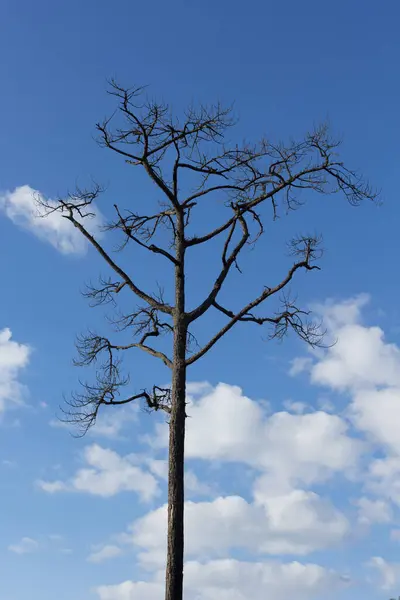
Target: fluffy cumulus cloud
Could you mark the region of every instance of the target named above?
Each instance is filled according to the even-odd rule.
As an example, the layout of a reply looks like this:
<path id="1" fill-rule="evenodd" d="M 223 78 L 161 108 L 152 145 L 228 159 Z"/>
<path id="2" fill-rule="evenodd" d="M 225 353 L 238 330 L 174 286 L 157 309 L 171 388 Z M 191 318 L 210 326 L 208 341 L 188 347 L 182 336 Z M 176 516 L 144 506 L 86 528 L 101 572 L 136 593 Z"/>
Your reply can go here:
<path id="1" fill-rule="evenodd" d="M 41 203 L 44 199 L 43 194 L 27 185 L 15 188 L 12 192 L 0 193 L 0 211 L 19 227 L 29 231 L 41 240 L 49 243 L 63 254 L 82 254 L 86 252 L 87 242 L 80 232 L 58 211 L 45 213 Z M 93 206 L 89 209 L 93 216 L 84 217 L 85 227 L 92 233 L 99 233 L 103 218 L 97 207 Z M 51 207 L 57 207 L 57 201 L 46 199 L 46 204 Z"/>
<path id="2" fill-rule="evenodd" d="M 239 387 L 221 383 L 214 387 L 205 383 L 192 383 L 188 387 L 187 457 L 188 473 L 194 464 L 207 463 L 243 464 L 253 476 L 248 481 L 248 497 L 215 494 L 205 501 L 187 501 L 185 507 L 185 575 L 186 597 L 196 599 L 265 597 L 282 598 L 295 591 L 299 597 L 309 598 L 333 587 L 333 582 L 345 583 L 340 577 L 316 565 L 267 562 L 267 557 L 290 555 L 305 556 L 316 551 L 340 545 L 350 533 L 349 519 L 321 494 L 311 489 L 313 485 L 320 485 L 334 476 L 351 474 L 356 467 L 365 445 L 351 434 L 348 423 L 344 418 L 320 410 L 309 412 L 306 404 L 296 413 L 285 411 L 271 413 L 267 402 L 249 399 Z M 133 598 L 161 598 L 163 594 L 162 572 L 165 566 L 167 507 L 163 505 L 135 520 L 117 539 L 119 548 L 136 550 L 139 565 L 156 577 L 148 581 L 128 581 L 116 586 L 104 586 L 97 589 L 101 600 L 129 600 Z M 164 453 L 167 445 L 168 429 L 166 425 L 157 425 L 150 439 L 150 451 Z M 163 458 L 150 458 L 146 463 L 151 472 L 161 479 L 166 477 L 166 464 Z M 256 557 L 257 562 L 234 562 L 230 557 L 238 555 Z M 195 483 L 203 485 L 203 481 L 193 473 Z"/>
<path id="3" fill-rule="evenodd" d="M 187 502 L 185 506 L 185 524 L 186 530 L 185 547 L 186 557 L 207 559 L 227 556 L 233 550 L 241 549 L 252 553 L 269 555 L 290 554 L 304 555 L 318 549 L 325 548 L 342 540 L 349 530 L 348 522 L 341 513 L 314 493 L 297 490 L 291 490 L 288 494 L 273 497 L 264 496 L 264 504 L 251 503 L 238 496 L 219 497 L 209 502 Z M 161 567 L 165 563 L 167 507 L 163 506 L 139 519 L 130 526 L 126 541 L 130 541 L 141 549 L 139 556 L 142 563 L 148 567 Z"/>
<path id="4" fill-rule="evenodd" d="M 190 600 L 247 600 L 251 598 L 255 600 L 285 600 L 295 594 L 299 600 L 309 600 L 316 597 L 324 597 L 329 593 L 333 594 L 348 584 L 347 579 L 334 572 L 314 564 L 301 564 L 297 562 L 286 563 L 274 562 L 247 562 L 230 559 L 223 559 L 204 563 L 196 561 L 185 563 L 185 599 Z M 162 574 L 158 573 L 154 581 L 146 582 L 137 582 L 127 581 L 119 585 L 98 587 L 96 592 L 101 600 L 135 600 L 139 598 L 146 600 L 161 600 L 163 596 L 163 583 Z"/>
<path id="5" fill-rule="evenodd" d="M 316 481 L 323 480 L 334 473 L 349 470 L 355 465 L 364 445 L 349 434 L 347 422 L 339 416 L 320 411 L 302 414 L 292 414 L 286 411 L 269 414 L 264 405 L 245 396 L 239 387 L 221 383 L 214 388 L 203 388 L 201 395 L 194 393 L 190 388 L 188 411 L 190 418 L 187 425 L 186 456 L 190 459 L 244 463 L 263 472 L 268 472 L 270 477 L 284 485 L 309 484 Z M 166 447 L 168 430 L 166 426 L 159 425 L 154 441 L 155 444 Z"/>
<path id="6" fill-rule="evenodd" d="M 328 303 L 317 308 L 326 322 L 331 338 L 336 340 L 335 344 L 326 351 L 315 356 L 314 360 L 302 363 L 303 368 L 309 371 L 312 382 L 329 388 L 337 392 L 344 392 L 350 399 L 347 414 L 358 431 L 363 433 L 382 455 L 369 464 L 366 486 L 371 491 L 387 498 L 400 506 L 400 438 L 399 434 L 400 410 L 400 348 L 394 343 L 387 340 L 381 327 L 365 324 L 363 316 L 363 310 L 368 302 L 368 297 L 364 295 L 338 304 Z M 364 513 L 372 510 L 372 505 L 363 505 Z M 376 504 L 373 511 L 383 509 L 383 504 Z"/>
<path id="7" fill-rule="evenodd" d="M 158 483 L 154 476 L 141 468 L 135 455 L 129 455 L 122 457 L 116 452 L 102 447 L 96 444 L 87 447 L 84 452 L 84 460 L 87 466 L 81 469 L 68 481 L 38 481 L 37 483 L 45 492 L 52 493 L 64 491 L 73 491 L 84 492 L 105 497 L 110 497 L 122 491 L 129 491 L 136 492 L 143 500 L 148 501 L 158 493 Z"/>
<path id="8" fill-rule="evenodd" d="M 344 302 L 315 307 L 323 316 L 334 345 L 294 360 L 290 371 L 293 378 L 307 372 L 312 384 L 333 396 L 313 402 L 310 396 L 293 399 L 284 404 L 285 410 L 273 411 L 267 401 L 257 401 L 249 397 L 237 386 L 225 384 L 190 383 L 188 389 L 186 455 L 187 461 L 186 484 L 195 496 L 187 496 L 185 508 L 185 597 L 189 600 L 244 600 L 249 598 L 279 600 L 295 595 L 298 599 L 325 598 L 330 591 L 335 598 L 349 582 L 348 577 L 318 565 L 318 551 L 324 551 L 324 565 L 329 549 L 342 552 L 344 541 L 368 535 L 371 527 L 385 526 L 389 538 L 400 502 L 400 445 L 397 425 L 400 421 L 400 348 L 385 336 L 382 328 L 364 322 L 368 297 L 360 296 Z M 53 493 L 67 488 L 109 497 L 125 490 L 134 491 L 147 500 L 155 498 L 167 474 L 166 454 L 169 425 L 158 423 L 148 437 L 147 455 L 122 455 L 94 444 L 87 448 L 84 457 L 86 464 L 68 481 L 40 482 L 43 489 Z M 102 546 L 93 548 L 88 560 L 97 564 L 126 553 L 136 553 L 136 567 L 143 569 L 144 577 L 99 587 L 95 590 L 100 600 L 162 600 L 164 587 L 167 507 L 163 504 L 143 514 Z M 400 584 L 400 567 L 380 557 L 363 556 L 377 584 L 388 591 Z M 223 488 L 229 484 L 229 473 L 246 473 L 241 479 L 239 491 Z M 335 415 L 335 394 L 341 394 L 347 406 Z M 223 474 L 216 485 L 210 485 L 203 473 Z M 392 529 L 392 545 L 398 541 L 399 530 Z"/>
<path id="9" fill-rule="evenodd" d="M 400 349 L 394 344 L 386 342 L 383 330 L 378 326 L 365 326 L 362 321 L 362 310 L 369 300 L 367 296 L 363 295 L 336 305 L 327 304 L 316 308 L 322 315 L 332 338 L 335 342 L 328 351 L 311 366 L 311 377 L 313 382 L 325 385 L 340 390 L 357 390 L 374 389 L 380 386 L 400 387 Z"/>
<path id="10" fill-rule="evenodd" d="M 6 408 L 13 404 L 17 404 L 21 402 L 24 394 L 24 388 L 18 379 L 21 369 L 27 366 L 30 356 L 30 350 L 29 346 L 13 341 L 11 330 L 7 328 L 0 331 L 0 414 L 6 410 Z"/>

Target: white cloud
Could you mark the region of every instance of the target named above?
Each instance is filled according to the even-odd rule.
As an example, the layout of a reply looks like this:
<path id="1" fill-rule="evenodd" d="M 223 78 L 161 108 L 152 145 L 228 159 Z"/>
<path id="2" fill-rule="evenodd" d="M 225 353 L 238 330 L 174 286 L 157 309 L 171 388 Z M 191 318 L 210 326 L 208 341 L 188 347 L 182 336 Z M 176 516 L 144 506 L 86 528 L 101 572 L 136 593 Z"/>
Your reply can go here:
<path id="1" fill-rule="evenodd" d="M 167 481 L 168 477 L 168 463 L 167 459 L 161 459 L 147 458 L 146 463 L 153 474 L 159 478 L 163 480 Z"/>
<path id="2" fill-rule="evenodd" d="M 96 590 L 100 600 L 162 600 L 164 596 L 164 585 L 160 582 L 148 582 L 140 581 L 138 582 L 126 581 L 120 584 L 108 586 L 99 586 Z"/>
<path id="3" fill-rule="evenodd" d="M 361 319 L 362 311 L 370 301 L 370 295 L 363 293 L 351 298 L 339 302 L 335 302 L 331 300 L 326 301 L 324 304 L 317 304 L 312 307 L 314 312 L 322 316 L 328 329 L 328 336 L 330 333 L 333 340 L 336 337 L 331 333 L 339 328 L 346 325 L 359 322 Z"/>
<path id="4" fill-rule="evenodd" d="M 349 533 L 349 523 L 343 514 L 332 506 L 330 502 L 311 491 L 294 489 L 278 493 L 271 493 L 268 477 L 264 476 L 257 481 L 254 490 L 255 504 L 264 508 L 267 518 L 267 530 L 270 537 L 262 546 L 263 551 L 273 554 L 307 554 L 317 549 L 330 546 L 342 540 Z"/>
<path id="5" fill-rule="evenodd" d="M 307 370 L 311 367 L 312 363 L 312 359 L 308 357 L 296 357 L 291 361 L 291 365 L 289 371 L 289 375 L 294 376 L 295 376 Z"/>
<path id="6" fill-rule="evenodd" d="M 185 485 L 186 495 L 197 496 L 208 496 L 212 494 L 213 490 L 212 486 L 203 481 L 201 481 L 197 475 L 191 470 L 185 470 Z"/>
<path id="7" fill-rule="evenodd" d="M 391 506 L 386 501 L 379 499 L 375 500 L 365 497 L 360 497 L 355 503 L 359 510 L 358 518 L 360 523 L 368 525 L 375 523 L 389 523 L 393 518 L 393 512 Z"/>
<path id="8" fill-rule="evenodd" d="M 84 453 L 84 459 L 89 468 L 81 468 L 69 482 L 57 481 L 52 482 L 40 481 L 36 483 L 45 491 L 51 493 L 62 491 L 75 491 L 84 492 L 105 497 L 111 497 L 122 491 L 133 491 L 139 494 L 142 500 L 148 501 L 158 493 L 158 484 L 153 475 L 137 466 L 137 459 L 135 455 L 120 456 L 117 452 L 103 448 L 96 443 L 85 448 Z"/>
<path id="9" fill-rule="evenodd" d="M 8 551 L 21 555 L 34 553 L 39 551 L 41 552 L 45 551 L 55 553 L 53 552 L 67 553 L 65 548 L 60 547 L 60 545 L 64 540 L 63 536 L 57 534 L 41 535 L 38 540 L 28 537 L 23 537 L 19 542 L 8 547 Z"/>
<path id="10" fill-rule="evenodd" d="M 334 593 L 348 584 L 348 580 L 334 572 L 314 564 L 267 562 L 257 562 L 251 563 L 230 559 L 226 559 L 206 563 L 192 562 L 185 563 L 185 599 L 190 600 L 264 600 L 284 600 L 295 595 L 298 600 L 309 600 L 315 597 L 325 597 L 329 592 Z M 98 587 L 96 592 L 101 600 L 135 600 L 139 598 L 146 600 L 163 600 L 164 590 L 162 573 L 158 573 L 154 581 L 146 582 L 135 582 L 127 581 L 119 585 Z"/>
<path id="11" fill-rule="evenodd" d="M 187 502 L 185 506 L 185 550 L 187 559 L 206 560 L 223 558 L 238 550 L 257 555 L 305 554 L 332 546 L 342 541 L 349 534 L 349 524 L 344 515 L 316 493 L 300 488 L 321 482 L 338 473 L 352 473 L 364 448 L 363 443 L 349 435 L 347 422 L 338 416 L 319 411 L 303 414 L 291 414 L 284 411 L 271 414 L 264 403 L 254 401 L 244 395 L 239 387 L 219 383 L 216 387 L 197 384 L 188 389 L 188 413 L 191 418 L 187 420 L 186 456 L 190 467 L 190 459 L 201 459 L 214 462 L 241 463 L 256 469 L 256 477 L 253 483 L 253 502 L 238 496 L 219 497 L 207 502 Z M 153 570 L 162 568 L 165 562 L 166 538 L 166 506 L 162 506 L 134 522 L 120 539 L 120 543 L 130 543 L 140 549 L 138 557 L 142 565 Z M 160 424 L 151 440 L 153 447 L 166 448 L 168 436 L 168 427 Z M 159 475 L 166 475 L 166 464 L 156 459 L 150 468 Z M 125 589 L 136 591 L 139 583 L 127 584 Z M 152 593 L 158 594 L 153 585 Z"/>
<path id="12" fill-rule="evenodd" d="M 365 295 L 336 304 L 328 303 L 318 308 L 328 326 L 331 338 L 337 340 L 336 344 L 324 352 L 316 354 L 310 370 L 312 382 L 350 395 L 350 403 L 347 410 L 347 414 L 356 428 L 367 436 L 368 440 L 385 453 L 382 458 L 372 460 L 367 475 L 366 487 L 375 493 L 388 498 L 400 506 L 400 440 L 398 423 L 400 422 L 400 349 L 397 345 L 386 340 L 383 330 L 379 327 L 363 324 L 362 311 L 368 299 Z M 372 505 L 368 505 L 368 510 L 372 510 Z"/>
<path id="13" fill-rule="evenodd" d="M 335 573 L 314 564 L 303 564 L 296 562 L 286 564 L 278 563 L 246 563 L 235 560 L 225 559 L 204 565 L 197 562 L 188 563 L 185 570 L 188 581 L 188 585 L 192 598 L 198 598 L 206 600 L 247 600 L 251 598 L 255 600 L 263 600 L 267 597 L 271 600 L 284 600 L 295 594 L 297 598 L 304 599 L 326 594 L 330 591 L 335 591 L 344 585 L 347 581 Z"/>
<path id="14" fill-rule="evenodd" d="M 309 397 L 286 405 L 289 410 L 271 413 L 264 404 L 246 397 L 240 388 L 225 384 L 216 385 L 197 383 L 188 385 L 187 458 L 186 484 L 193 489 L 202 484 L 201 472 L 190 470 L 198 459 L 215 464 L 239 463 L 250 468 L 253 478 L 250 491 L 251 498 L 237 495 L 220 496 L 208 502 L 186 502 L 186 535 L 185 598 L 192 600 L 267 598 L 280 600 L 295 594 L 300 598 L 322 597 L 346 582 L 340 576 L 315 565 L 266 561 L 267 556 L 295 554 L 301 556 L 339 544 L 345 540 L 351 529 L 347 518 L 323 496 L 331 490 L 319 486 L 337 474 L 352 476 L 364 451 L 379 450 L 369 466 L 366 480 L 352 480 L 364 486 L 356 492 L 357 521 L 353 524 L 361 534 L 367 531 L 366 525 L 391 523 L 393 519 L 392 501 L 400 505 L 400 447 L 397 424 L 400 420 L 400 349 L 387 341 L 381 328 L 364 325 L 362 319 L 366 296 L 340 304 L 323 306 L 331 336 L 339 340 L 330 349 L 313 353 L 296 371 L 307 370 L 314 382 L 345 394 L 351 405 L 339 416 L 320 409 L 308 412 Z M 121 585 L 99 587 L 97 593 L 101 600 L 161 599 L 163 595 L 163 571 L 166 555 L 166 506 L 161 506 L 136 520 L 122 536 L 113 538 L 111 544 L 93 550 L 91 557 L 100 561 L 126 550 L 122 545 L 127 544 L 138 552 L 139 565 L 150 570 L 150 581 L 127 581 Z M 67 484 L 70 489 L 84 489 L 107 496 L 127 488 L 117 475 L 123 466 L 140 468 L 154 479 L 166 479 L 168 463 L 157 455 L 121 457 L 110 450 L 100 449 L 97 460 L 86 458 L 87 468 L 80 470 Z M 386 590 L 400 583 L 400 567 L 379 557 L 372 560 L 371 565 L 380 572 Z M 161 424 L 152 438 L 152 446 L 166 454 L 168 427 Z M 247 563 L 231 560 L 234 555 L 253 559 L 258 562 Z M 368 444 L 360 440 L 360 434 L 366 434 Z M 239 483 L 245 487 L 250 481 L 246 480 Z M 311 491 L 316 483 L 319 493 Z M 350 499 L 341 496 L 340 502 Z"/>
<path id="15" fill-rule="evenodd" d="M 362 325 L 361 310 L 369 299 L 365 296 L 361 296 L 335 305 L 328 303 L 315 309 L 321 313 L 328 328 L 330 337 L 337 341 L 311 366 L 311 377 L 313 382 L 324 385 L 340 390 L 362 390 L 384 386 L 400 386 L 400 349 L 394 344 L 386 343 L 383 330 L 379 327 Z"/>
<path id="16" fill-rule="evenodd" d="M 379 582 L 380 586 L 383 590 L 391 590 L 400 584 L 400 563 L 391 563 L 387 561 L 381 557 L 374 557 L 369 561 L 368 565 L 378 571 L 380 580 Z"/>
<path id="17" fill-rule="evenodd" d="M 317 383 L 327 385 L 340 390 L 385 385 L 400 385 L 400 374 L 398 368 L 400 361 L 400 350 L 393 344 L 389 344 L 385 342 L 383 329 L 376 327 L 366 327 L 359 324 L 348 324 L 340 328 L 337 342 L 329 351 L 325 358 L 316 364 L 312 369 L 312 380 Z"/>
<path id="18" fill-rule="evenodd" d="M 239 387 L 220 383 L 214 388 L 208 388 L 203 396 L 196 398 L 189 396 L 188 414 L 192 417 L 187 421 L 186 455 L 187 459 L 203 459 L 207 460 L 244 463 L 259 470 L 271 472 L 276 479 L 296 486 L 299 482 L 307 484 L 326 478 L 334 473 L 353 468 L 363 448 L 362 442 L 348 435 L 348 425 L 341 417 L 320 411 L 298 415 L 285 412 L 279 412 L 269 415 L 261 403 L 252 400 L 244 395 Z M 160 424 L 152 441 L 153 445 L 167 446 L 168 427 Z"/>
<path id="19" fill-rule="evenodd" d="M 196 381 L 191 382 L 189 381 L 186 386 L 187 393 L 192 397 L 202 396 L 211 391 L 212 391 L 213 387 L 209 382 L 205 381 L 195 382 Z"/>
<path id="20" fill-rule="evenodd" d="M 287 493 L 273 496 L 258 491 L 256 503 L 250 503 L 238 496 L 220 497 L 210 502 L 186 502 L 185 507 L 185 557 L 206 559 L 223 557 L 233 549 L 245 549 L 253 553 L 270 554 L 293 554 L 304 555 L 321 548 L 325 548 L 342 540 L 349 530 L 349 524 L 343 515 L 315 493 L 298 490 L 292 490 Z M 164 505 L 134 522 L 124 540 L 141 548 L 140 560 L 147 567 L 161 567 L 165 562 L 167 506 Z"/>
<path id="21" fill-rule="evenodd" d="M 375 493 L 388 498 L 400 507 L 400 456 L 390 456 L 390 455 L 383 458 L 373 460 L 369 467 L 367 484 L 370 490 Z"/>
<path id="22" fill-rule="evenodd" d="M 352 402 L 349 408 L 349 413 L 357 428 L 367 433 L 373 441 L 382 446 L 388 451 L 396 454 L 400 454 L 400 440 L 398 423 L 400 418 L 400 387 L 396 388 L 386 387 L 388 388 L 361 390 L 354 391 Z"/>
<path id="23" fill-rule="evenodd" d="M 97 546 L 93 548 L 91 554 L 87 557 L 88 562 L 95 563 L 100 563 L 110 559 L 122 555 L 122 549 L 115 545 L 106 545 L 104 546 Z"/>
<path id="24" fill-rule="evenodd" d="M 35 540 L 31 538 L 27 537 L 23 537 L 20 542 L 9 546 L 8 550 L 19 555 L 26 554 L 36 552 L 39 548 L 39 543 Z"/>
<path id="25" fill-rule="evenodd" d="M 26 367 L 29 361 L 31 351 L 29 346 L 13 341 L 10 329 L 6 328 L 0 331 L 0 414 L 5 411 L 7 407 L 13 404 L 17 404 L 21 402 L 24 394 L 24 388 L 18 380 L 19 373 L 22 368 Z"/>
<path id="26" fill-rule="evenodd" d="M 36 482 L 39 487 L 44 491 L 51 494 L 63 491 L 67 491 L 69 490 L 69 486 L 64 482 L 57 480 L 58 481 L 48 482 L 41 480 L 39 480 Z"/>
<path id="27" fill-rule="evenodd" d="M 123 429 L 127 427 L 133 422 L 137 421 L 137 410 L 136 405 L 132 405 L 128 408 L 119 407 L 115 410 L 111 412 L 103 410 L 96 421 L 95 425 L 89 430 L 89 434 L 93 436 L 99 436 L 111 439 L 116 439 L 121 438 Z"/>
<path id="28" fill-rule="evenodd" d="M 58 210 L 44 216 L 44 211 L 37 199 L 43 199 L 43 195 L 28 185 L 18 187 L 13 191 L 0 194 L 0 210 L 16 225 L 32 233 L 41 240 L 49 243 L 63 254 L 84 254 L 87 249 L 87 242 L 79 230 L 74 227 Z M 84 218 L 85 227 L 92 233 L 99 233 L 103 219 L 99 210 L 94 205 L 89 208 L 95 216 Z M 51 200 L 45 200 L 49 205 L 56 207 L 58 202 Z"/>

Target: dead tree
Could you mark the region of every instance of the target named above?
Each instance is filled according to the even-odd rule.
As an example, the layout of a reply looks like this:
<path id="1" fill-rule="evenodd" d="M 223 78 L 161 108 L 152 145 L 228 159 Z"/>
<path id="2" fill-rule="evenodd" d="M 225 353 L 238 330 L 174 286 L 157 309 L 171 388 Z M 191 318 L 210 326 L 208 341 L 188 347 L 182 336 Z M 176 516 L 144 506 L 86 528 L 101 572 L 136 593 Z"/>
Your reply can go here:
<path id="1" fill-rule="evenodd" d="M 316 262 L 320 255 L 319 239 L 313 236 L 302 236 L 290 242 L 294 261 L 279 281 L 260 281 L 260 293 L 241 307 L 226 306 L 220 298 L 225 283 L 245 247 L 256 242 L 264 232 L 264 222 L 300 205 L 299 192 L 324 194 L 342 192 L 351 204 L 358 205 L 363 199 L 374 199 L 376 194 L 362 178 L 343 164 L 338 157 L 338 143 L 331 139 L 326 125 L 286 145 L 263 139 L 257 144 L 228 145 L 225 135 L 234 123 L 231 110 L 217 104 L 209 107 L 189 108 L 180 120 L 172 115 L 168 105 L 148 100 L 141 88 L 127 89 L 111 81 L 110 93 L 117 98 L 117 108 L 112 118 L 97 124 L 100 145 L 121 156 L 129 166 L 143 170 L 164 200 L 153 212 L 143 206 L 113 206 L 115 218 L 104 228 L 122 236 L 121 248 L 140 246 L 173 266 L 174 298 L 168 303 L 162 295 L 143 290 L 133 275 L 122 267 L 117 256 L 91 233 L 86 223 L 93 213 L 92 206 L 102 190 L 97 186 L 90 190 L 78 190 L 54 205 L 47 205 L 47 211 L 57 210 L 76 227 L 107 264 L 110 275 L 98 285 L 88 289 L 87 294 L 95 303 L 117 302 L 119 294 L 132 294 L 138 303 L 134 312 L 121 315 L 117 322 L 117 329 L 129 329 L 135 335 L 133 343 L 122 345 L 94 333 L 81 337 L 78 343 L 81 365 L 98 364 L 97 379 L 72 398 L 68 417 L 86 431 L 95 422 L 100 408 L 126 404 L 143 399 L 150 409 L 166 411 L 169 421 L 168 522 L 165 600 L 181 600 L 183 591 L 184 531 L 184 447 L 186 411 L 185 392 L 187 368 L 201 358 L 238 323 L 248 322 L 269 327 L 269 336 L 281 338 L 291 329 L 308 344 L 319 344 L 320 332 L 308 315 L 285 293 L 298 272 L 318 269 Z M 171 370 L 171 387 L 166 389 L 155 386 L 127 397 L 122 394 L 129 378 L 122 376 L 120 358 L 124 352 L 135 347 L 162 361 Z M 214 283 L 197 306 L 188 307 L 185 298 L 186 276 L 185 258 L 192 249 L 220 240 L 221 251 L 213 266 L 217 271 Z M 191 327 L 209 311 L 215 311 L 227 321 L 213 336 L 194 352 L 188 352 Z M 204 233 L 197 230 L 197 215 L 203 211 L 213 220 L 213 201 L 223 200 L 227 215 L 224 221 Z M 172 352 L 169 356 L 154 345 L 156 338 L 169 334 L 172 338 Z M 274 312 L 269 301 L 277 297 L 284 297 L 278 311 Z M 170 243 L 158 243 L 160 230 Z"/>

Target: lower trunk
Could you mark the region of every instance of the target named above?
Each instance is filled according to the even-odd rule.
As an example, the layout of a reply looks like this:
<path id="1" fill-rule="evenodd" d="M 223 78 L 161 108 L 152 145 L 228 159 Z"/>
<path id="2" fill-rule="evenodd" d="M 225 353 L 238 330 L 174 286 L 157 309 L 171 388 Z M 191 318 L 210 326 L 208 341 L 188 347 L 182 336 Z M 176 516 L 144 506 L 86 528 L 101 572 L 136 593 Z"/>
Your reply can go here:
<path id="1" fill-rule="evenodd" d="M 184 535 L 184 444 L 185 434 L 186 374 L 185 359 L 186 337 L 186 331 L 180 340 L 177 335 L 174 357 L 174 365 L 172 377 L 172 399 L 169 432 L 169 460 L 168 483 L 168 523 L 167 546 L 166 584 L 165 600 L 182 600 L 183 594 Z"/>

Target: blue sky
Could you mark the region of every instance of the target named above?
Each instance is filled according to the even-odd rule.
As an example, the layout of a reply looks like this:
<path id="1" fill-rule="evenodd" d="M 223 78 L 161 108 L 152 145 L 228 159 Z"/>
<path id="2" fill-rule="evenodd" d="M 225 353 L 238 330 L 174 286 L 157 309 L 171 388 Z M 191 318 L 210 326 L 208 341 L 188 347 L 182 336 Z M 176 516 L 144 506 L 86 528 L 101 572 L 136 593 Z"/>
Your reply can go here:
<path id="1" fill-rule="evenodd" d="M 326 4 L 319 2 L 171 2 L 67 2 L 3 0 L 0 7 L 1 96 L 0 187 L 0 247 L 2 282 L 0 302 L 0 525 L 1 595 L 7 600 L 124 600 L 161 598 L 162 583 L 165 428 L 161 419 L 135 409 L 106 414 L 87 438 L 76 440 L 55 419 L 63 394 L 75 389 L 80 375 L 71 365 L 75 335 L 88 326 L 102 328 L 103 311 L 90 309 L 79 293 L 86 281 L 104 271 L 99 259 L 59 225 L 20 227 L 9 206 L 29 211 L 29 191 L 36 190 L 50 199 L 93 177 L 109 186 L 99 208 L 106 214 L 109 202 L 136 203 L 145 189 L 125 164 L 93 143 L 94 124 L 114 108 L 105 92 L 106 78 L 114 77 L 124 84 L 149 84 L 153 95 L 166 99 L 177 112 L 191 102 L 234 101 L 239 121 L 236 138 L 256 139 L 264 134 L 278 140 L 300 135 L 325 118 L 344 140 L 342 153 L 349 166 L 359 169 L 382 190 L 383 205 L 352 208 L 340 197 L 314 199 L 301 210 L 272 224 L 258 251 L 246 257 L 246 285 L 257 290 L 262 263 L 269 278 L 285 269 L 284 242 L 298 231 L 322 231 L 326 250 L 321 272 L 300 280 L 296 289 L 304 305 L 314 305 L 339 343 L 323 354 L 311 354 L 290 336 L 283 344 L 263 342 L 257 328 L 238 328 L 190 371 L 192 411 L 188 434 L 188 599 L 201 587 L 204 600 L 213 600 L 228 588 L 231 597 L 268 597 L 281 600 L 295 589 L 301 599 L 322 598 L 332 589 L 336 598 L 375 600 L 400 594 L 400 444 L 400 314 L 398 306 L 400 239 L 397 232 L 400 213 L 397 200 L 399 75 L 398 2 L 386 1 L 384 11 L 376 2 Z M 132 359 L 132 377 L 139 387 L 166 380 L 167 372 L 155 362 L 137 354 Z M 192 298 L 204 295 L 201 258 L 193 261 Z M 228 293 L 239 305 L 247 292 L 238 275 L 229 284 Z M 150 288 L 153 279 L 146 263 L 135 262 L 138 276 Z M 61 253 L 51 243 L 70 240 L 72 251 Z M 214 322 L 207 320 L 204 333 L 211 331 Z"/>

